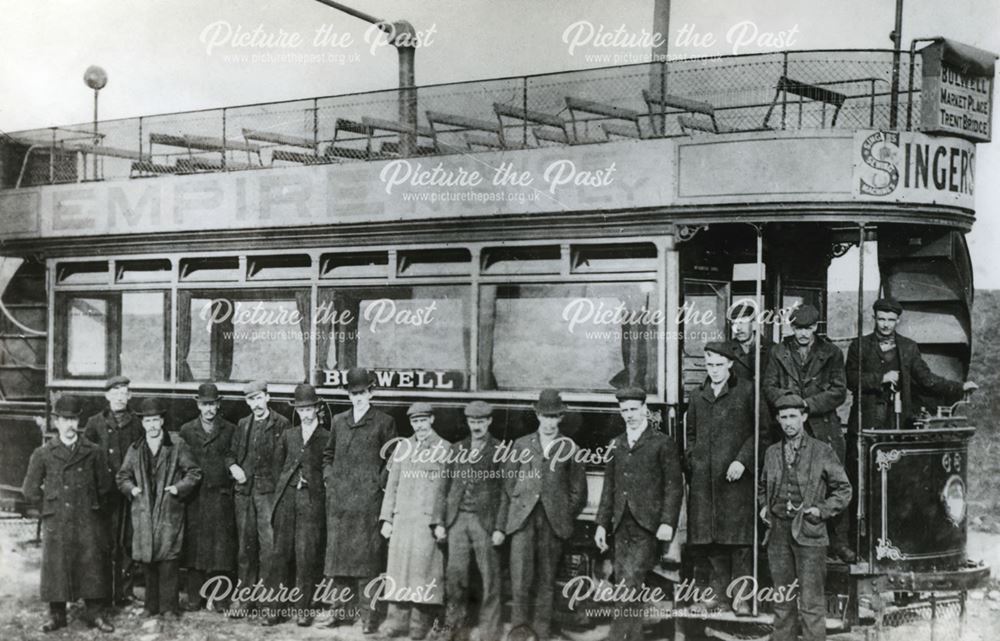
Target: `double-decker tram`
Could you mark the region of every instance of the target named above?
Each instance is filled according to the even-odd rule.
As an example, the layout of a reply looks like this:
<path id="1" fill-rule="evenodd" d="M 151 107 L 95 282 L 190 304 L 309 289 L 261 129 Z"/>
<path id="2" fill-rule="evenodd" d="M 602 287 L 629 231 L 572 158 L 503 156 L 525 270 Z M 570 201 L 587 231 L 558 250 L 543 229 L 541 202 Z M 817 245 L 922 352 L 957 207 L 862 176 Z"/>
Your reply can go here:
<path id="1" fill-rule="evenodd" d="M 85 416 L 103 410 L 103 381 L 125 374 L 135 398 L 157 396 L 168 403 L 168 428 L 195 417 L 194 393 L 201 381 L 216 381 L 224 395 L 222 411 L 232 421 L 248 413 L 240 389 L 252 378 L 268 380 L 274 410 L 292 416 L 288 400 L 296 383 L 313 382 L 332 413 L 349 408 L 342 380 L 351 366 L 369 367 L 377 378 L 375 403 L 393 415 L 402 434 L 410 432 L 405 408 L 418 399 L 434 404 L 436 431 L 453 442 L 467 433 L 461 409 L 473 399 L 494 404 L 493 435 L 509 441 L 536 429 L 533 405 L 543 388 L 557 388 L 571 409 L 560 427 L 587 455 L 589 499 L 562 564 L 560 583 L 582 574 L 608 579 L 610 563 L 593 545 L 594 519 L 603 478 L 603 450 L 624 428 L 613 392 L 630 384 L 647 390 L 652 423 L 683 445 L 688 394 L 705 379 L 705 342 L 730 339 L 729 309 L 744 300 L 755 304 L 765 341 L 788 335 L 787 311 L 806 302 L 820 310 L 819 331 L 842 349 L 872 326 L 870 304 L 879 294 L 896 298 L 906 310 L 899 331 L 917 341 L 932 371 L 964 381 L 971 350 L 972 271 L 964 236 L 973 226 L 976 142 L 989 140 L 993 55 L 942 39 L 901 61 L 899 90 L 893 91 L 892 51 L 796 51 L 614 67 L 136 118 L 12 133 L 0 142 L 2 321 L 0 366 L 3 490 L 15 502 L 29 452 L 42 438 L 38 422 L 58 396 L 69 393 L 85 398 Z M 975 429 L 958 406 L 922 396 L 917 420 L 863 428 L 849 442 L 853 563 L 829 562 L 827 627 L 831 631 L 964 611 L 964 592 L 986 580 L 989 570 L 966 557 L 967 446 Z M 674 605 L 674 634 L 766 634 L 771 606 L 757 601 L 749 619 Z M 656 575 L 674 581 L 700 575 L 698 556 L 684 545 L 666 552 Z M 756 546 L 754 580 L 769 585 L 765 547 Z M 567 625 L 599 621 L 577 608 L 563 616 Z M 757 441 L 776 438 L 758 418 Z M 839 411 L 846 430 L 850 400 Z M 968 98 L 941 101 L 948 91 Z"/>

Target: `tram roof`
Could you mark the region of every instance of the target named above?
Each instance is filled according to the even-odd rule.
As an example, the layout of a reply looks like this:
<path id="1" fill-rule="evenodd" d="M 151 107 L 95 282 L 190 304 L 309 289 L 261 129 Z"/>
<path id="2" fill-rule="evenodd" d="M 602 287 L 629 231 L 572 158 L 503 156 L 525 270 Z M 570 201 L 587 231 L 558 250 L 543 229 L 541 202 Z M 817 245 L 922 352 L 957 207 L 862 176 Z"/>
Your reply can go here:
<path id="1" fill-rule="evenodd" d="M 444 84 L 111 120 L 91 123 L 15 132 L 0 139 L 0 207 L 13 239 L 201 229 L 228 229 L 543 213 L 683 208 L 695 218 L 725 215 L 724 208 L 740 204 L 803 203 L 805 215 L 820 201 L 868 215 L 882 205 L 894 215 L 928 205 L 935 221 L 971 225 L 975 145 L 962 138 L 920 134 L 923 58 L 902 55 L 899 90 L 892 95 L 892 50 L 817 50 L 713 57 Z M 532 184 L 512 184 L 526 172 Z"/>

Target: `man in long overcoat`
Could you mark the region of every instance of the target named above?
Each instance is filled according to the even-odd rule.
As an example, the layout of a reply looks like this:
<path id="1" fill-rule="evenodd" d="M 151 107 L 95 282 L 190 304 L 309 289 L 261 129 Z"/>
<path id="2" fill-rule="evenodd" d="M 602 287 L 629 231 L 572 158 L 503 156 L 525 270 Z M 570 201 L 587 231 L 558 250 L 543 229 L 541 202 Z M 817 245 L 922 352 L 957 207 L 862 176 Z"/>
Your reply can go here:
<path id="1" fill-rule="evenodd" d="M 848 351 L 846 374 L 848 388 L 856 395 L 859 381 L 858 371 L 860 357 L 861 411 L 866 428 L 891 429 L 896 428 L 893 389 L 900 395 L 900 414 L 899 427 L 907 429 L 914 415 L 913 387 L 931 396 L 953 402 L 959 400 L 965 392 L 978 389 L 976 383 L 953 381 L 934 374 L 923 359 L 918 345 L 912 340 L 895 332 L 903 309 L 895 299 L 880 299 L 873 304 L 875 331 L 862 337 L 860 350 L 857 339 L 853 340 Z M 854 402 L 848 432 L 857 433 L 859 404 Z"/>
<path id="2" fill-rule="evenodd" d="M 673 539 L 683 495 L 681 464 L 673 438 L 651 427 L 647 417 L 646 392 L 637 386 L 617 390 L 616 396 L 626 429 L 610 443 L 610 459 L 605 468 L 601 498 L 596 518 L 595 543 L 602 552 L 608 550 L 607 535 L 614 534 L 614 573 L 616 582 L 632 590 L 642 589 L 647 573 L 657 564 L 659 543 Z M 613 641 L 642 641 L 642 620 L 641 616 L 622 616 L 614 619 L 609 637 Z M 636 609 L 638 604 L 625 602 L 622 607 Z"/>
<path id="3" fill-rule="evenodd" d="M 557 390 L 542 390 L 534 409 L 539 422 L 539 430 L 514 441 L 498 515 L 494 543 L 502 543 L 505 537 L 510 537 L 510 567 L 513 599 L 511 624 L 515 628 L 529 623 L 540 641 L 550 637 L 556 574 L 565 542 L 573 535 L 575 520 L 586 504 L 587 484 L 584 466 L 573 458 L 578 449 L 572 440 L 560 433 L 559 426 L 566 409 Z"/>
<path id="4" fill-rule="evenodd" d="M 187 569 L 187 607 L 197 610 L 204 601 L 200 593 L 206 579 L 216 575 L 232 575 L 236 569 L 237 539 L 233 480 L 228 469 L 227 461 L 231 456 L 231 449 L 235 426 L 219 414 L 220 402 L 219 390 L 214 383 L 204 383 L 199 386 L 196 401 L 200 416 L 181 426 L 179 433 L 202 472 L 202 481 L 187 503 L 187 519 L 184 546 L 184 565 Z"/>
<path id="5" fill-rule="evenodd" d="M 144 434 L 140 420 L 128 406 L 130 395 L 130 380 L 124 376 L 113 376 L 105 382 L 104 387 L 108 408 L 88 419 L 84 429 L 84 437 L 101 448 L 107 465 L 111 480 L 121 467 L 127 448 Z M 115 492 L 109 498 L 111 559 L 112 569 L 112 597 L 116 605 L 125 605 L 132 601 L 133 565 L 131 558 L 131 522 L 128 499 Z"/>
<path id="6" fill-rule="evenodd" d="M 327 538 L 325 560 L 325 574 L 333 579 L 337 589 L 349 588 L 357 599 L 365 634 L 374 634 L 378 627 L 370 599 L 363 595 L 365 588 L 383 569 L 384 550 L 379 524 L 379 515 L 383 498 L 383 474 L 386 462 L 384 449 L 397 437 L 394 419 L 371 406 L 373 382 L 370 373 L 365 368 L 351 368 L 347 374 L 347 389 L 352 408 L 334 416 L 332 428 L 323 454 L 327 509 Z M 346 617 L 336 616 L 330 625 L 339 625 L 346 621 Z"/>
<path id="7" fill-rule="evenodd" d="M 444 483 L 440 485 L 434 511 L 434 532 L 436 540 L 449 543 L 446 567 L 446 612 L 443 638 L 449 641 L 469 639 L 468 612 L 469 608 L 470 568 L 475 561 L 481 583 L 481 593 L 479 611 L 479 638 L 483 641 L 498 641 L 501 637 L 501 584 L 498 554 L 490 535 L 496 529 L 497 517 L 502 491 L 502 463 L 497 460 L 498 441 L 488 432 L 492 421 L 492 407 L 484 401 L 473 401 L 463 409 L 471 435 L 453 445 Z"/>
<path id="8" fill-rule="evenodd" d="M 274 506 L 270 515 L 274 538 L 273 550 L 267 573 L 267 585 L 273 589 L 297 587 L 301 596 L 295 603 L 276 604 L 280 608 L 291 607 L 297 610 L 296 623 L 302 627 L 312 624 L 313 598 L 322 579 L 326 525 L 325 516 L 325 492 L 323 484 L 323 451 L 330 433 L 320 423 L 318 412 L 322 404 L 313 385 L 301 384 L 295 388 L 292 404 L 300 420 L 300 427 L 286 430 L 278 437 L 273 461 L 280 471 L 275 492 Z M 264 622 L 269 625 L 279 622 L 282 617 L 272 613 Z"/>
<path id="9" fill-rule="evenodd" d="M 843 355 L 840 349 L 829 340 L 816 334 L 820 312 L 814 307 L 807 304 L 796 308 L 790 317 L 793 335 L 785 338 L 772 352 L 763 383 L 764 393 L 772 409 L 779 398 L 793 393 L 804 399 L 808 407 L 807 429 L 814 438 L 830 445 L 843 466 L 845 461 L 846 443 L 836 410 L 846 399 L 847 388 Z M 848 543 L 847 522 L 844 513 L 829 521 L 832 551 L 844 562 L 853 562 L 857 558 Z"/>
<path id="10" fill-rule="evenodd" d="M 799 627 L 804 641 L 824 641 L 826 631 L 826 603 L 825 598 L 826 550 L 829 540 L 824 523 L 844 510 L 851 498 L 852 489 L 842 466 L 828 444 L 808 436 L 803 429 L 808 413 L 805 400 L 796 395 L 786 395 L 775 402 L 776 416 L 784 435 L 783 440 L 770 446 L 765 454 L 759 489 L 760 517 L 770 528 L 768 543 L 768 561 L 775 590 L 794 598 L 774 601 L 774 624 L 773 641 L 795 641 Z"/>
<path id="11" fill-rule="evenodd" d="M 387 589 L 391 588 L 388 620 L 390 636 L 402 636 L 408 633 L 411 639 L 418 640 L 426 637 L 434 618 L 434 613 L 444 603 L 444 554 L 434 537 L 431 526 L 435 503 L 446 469 L 450 444 L 435 432 L 433 409 L 429 403 L 416 402 L 406 410 L 415 435 L 400 441 L 388 463 L 389 475 L 380 515 L 383 536 L 389 539 L 386 575 Z"/>
<path id="12" fill-rule="evenodd" d="M 76 398 L 64 395 L 56 401 L 52 414 L 58 436 L 35 450 L 31 455 L 22 489 L 25 498 L 29 503 L 40 507 L 42 536 L 41 599 L 49 602 L 50 620 L 41 628 L 46 633 L 67 626 L 67 602 L 82 598 L 85 602 L 84 620 L 90 626 L 109 633 L 115 629 L 100 614 L 100 604 L 111 594 L 107 571 L 109 556 L 108 523 L 103 509 L 113 489 L 113 477 L 108 471 L 103 451 L 100 447 L 79 436 L 80 403 Z"/>
<path id="13" fill-rule="evenodd" d="M 236 482 L 234 498 L 237 530 L 237 575 L 244 588 L 261 581 L 272 551 L 273 533 L 270 520 L 277 474 L 273 460 L 277 439 L 291 425 L 286 418 L 269 407 L 270 398 L 265 380 L 255 380 L 244 386 L 244 398 L 252 413 L 239 420 L 232 441 L 232 453 L 225 463 Z M 237 617 L 244 604 L 235 601 L 230 608 Z"/>
<path id="14" fill-rule="evenodd" d="M 144 564 L 146 584 L 145 614 L 150 617 L 160 613 L 175 619 L 180 616 L 178 581 L 180 560 L 185 532 L 185 498 L 195 491 L 203 475 L 184 441 L 173 442 L 164 427 L 165 408 L 157 398 L 143 400 L 140 409 L 145 436 L 130 446 L 116 478 L 118 489 L 131 500 L 130 510 L 133 530 L 132 547 L 132 560 Z"/>
<path id="15" fill-rule="evenodd" d="M 686 457 L 690 473 L 690 490 L 688 508 L 688 545 L 704 545 L 711 571 L 710 580 L 713 596 L 705 605 L 715 607 L 733 579 L 752 574 L 752 552 L 755 512 L 754 507 L 755 433 L 753 385 L 733 374 L 734 360 L 728 344 L 715 341 L 705 346 L 706 381 L 692 392 L 687 411 L 688 448 Z M 738 615 L 751 615 L 750 604 L 744 601 L 733 605 Z M 767 426 L 762 425 L 759 451 L 766 445 Z"/>

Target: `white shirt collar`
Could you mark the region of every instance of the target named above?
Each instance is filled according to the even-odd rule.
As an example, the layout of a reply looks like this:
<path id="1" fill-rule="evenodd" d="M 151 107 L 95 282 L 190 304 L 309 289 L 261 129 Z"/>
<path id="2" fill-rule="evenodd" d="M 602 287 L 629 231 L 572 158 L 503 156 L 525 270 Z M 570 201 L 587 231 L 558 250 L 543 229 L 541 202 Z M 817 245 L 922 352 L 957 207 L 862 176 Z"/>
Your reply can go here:
<path id="1" fill-rule="evenodd" d="M 307 443 L 317 428 L 319 423 L 319 420 L 315 420 L 310 424 L 306 424 L 304 421 L 301 425 L 302 434 L 303 438 L 303 443 Z"/>
<path id="2" fill-rule="evenodd" d="M 644 419 L 638 428 L 630 428 L 626 427 L 626 434 L 629 446 L 632 447 L 637 441 L 648 427 L 648 419 Z"/>

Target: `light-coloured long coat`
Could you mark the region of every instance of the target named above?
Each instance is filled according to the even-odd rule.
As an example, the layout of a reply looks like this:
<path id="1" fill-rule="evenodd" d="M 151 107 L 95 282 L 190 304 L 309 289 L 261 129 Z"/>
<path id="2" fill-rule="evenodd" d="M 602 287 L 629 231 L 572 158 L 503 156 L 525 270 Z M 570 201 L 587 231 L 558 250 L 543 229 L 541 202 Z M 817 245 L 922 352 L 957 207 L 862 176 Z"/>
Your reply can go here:
<path id="1" fill-rule="evenodd" d="M 421 444 L 414 435 L 398 445 L 388 462 L 389 476 L 379 520 L 392 523 L 392 533 L 388 548 L 387 576 L 392 579 L 396 590 L 421 588 L 426 591 L 433 581 L 435 586 L 419 602 L 425 604 L 442 604 L 444 594 L 444 553 L 433 537 L 432 526 L 436 498 L 444 480 L 449 443 L 433 432 Z M 422 462 L 417 458 L 435 453 L 430 462 Z"/>

